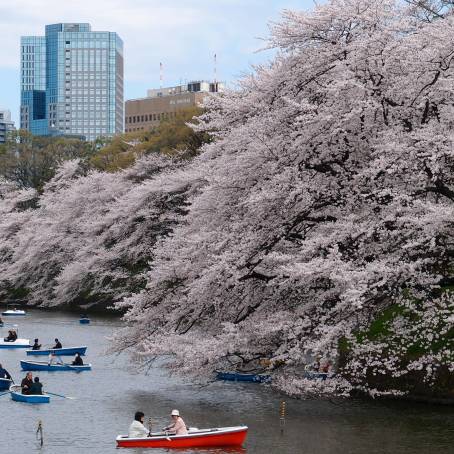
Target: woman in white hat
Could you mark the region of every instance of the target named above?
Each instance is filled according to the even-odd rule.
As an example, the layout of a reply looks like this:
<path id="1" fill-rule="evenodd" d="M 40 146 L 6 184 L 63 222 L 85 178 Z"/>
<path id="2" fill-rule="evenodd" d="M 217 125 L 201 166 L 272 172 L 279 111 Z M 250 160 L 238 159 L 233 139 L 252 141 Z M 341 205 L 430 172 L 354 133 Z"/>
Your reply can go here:
<path id="1" fill-rule="evenodd" d="M 187 435 L 188 433 L 184 420 L 180 417 L 179 412 L 177 409 L 171 411 L 172 424 L 164 428 L 163 427 L 163 431 L 170 432 L 173 434 L 178 435 Z"/>

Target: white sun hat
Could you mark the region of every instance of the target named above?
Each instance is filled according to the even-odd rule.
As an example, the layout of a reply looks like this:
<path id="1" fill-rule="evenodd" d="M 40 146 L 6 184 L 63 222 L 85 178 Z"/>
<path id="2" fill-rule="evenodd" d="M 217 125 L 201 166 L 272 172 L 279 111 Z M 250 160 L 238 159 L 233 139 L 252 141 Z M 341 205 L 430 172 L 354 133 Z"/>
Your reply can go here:
<path id="1" fill-rule="evenodd" d="M 175 409 L 173 411 L 172 409 L 171 416 L 179 416 L 179 411 Z"/>

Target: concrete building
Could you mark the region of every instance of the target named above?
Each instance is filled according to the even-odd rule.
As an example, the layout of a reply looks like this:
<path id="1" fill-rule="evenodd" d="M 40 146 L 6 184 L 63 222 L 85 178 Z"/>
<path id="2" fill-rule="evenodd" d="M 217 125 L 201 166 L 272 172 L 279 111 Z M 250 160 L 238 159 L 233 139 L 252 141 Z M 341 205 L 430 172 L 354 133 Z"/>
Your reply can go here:
<path id="1" fill-rule="evenodd" d="M 0 143 L 5 143 L 5 142 L 8 132 L 15 130 L 14 123 L 11 119 L 11 115 L 10 111 L 6 110 L 0 110 Z"/>
<path id="2" fill-rule="evenodd" d="M 222 83 L 216 83 L 204 81 L 194 81 L 187 84 L 170 87 L 147 90 L 147 98 L 135 99 L 126 101 L 125 110 L 125 132 L 131 132 L 148 130 L 157 125 L 161 120 L 173 118 L 179 110 L 199 105 L 208 93 L 221 92 L 224 87 Z"/>
<path id="3" fill-rule="evenodd" d="M 45 26 L 45 36 L 29 36 L 21 38 L 21 127 L 37 135 L 59 135 L 82 136 L 89 140 L 95 140 L 98 136 L 111 135 L 123 132 L 124 109 L 123 86 L 123 42 L 116 33 L 92 31 L 90 25 L 85 23 L 62 23 Z"/>

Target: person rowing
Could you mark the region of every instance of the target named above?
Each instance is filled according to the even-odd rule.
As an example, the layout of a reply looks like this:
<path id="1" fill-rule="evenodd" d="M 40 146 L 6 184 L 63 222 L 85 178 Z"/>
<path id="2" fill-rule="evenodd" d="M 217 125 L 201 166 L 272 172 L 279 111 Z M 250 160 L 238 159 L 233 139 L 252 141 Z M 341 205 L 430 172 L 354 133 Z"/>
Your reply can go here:
<path id="1" fill-rule="evenodd" d="M 56 355 L 55 352 L 51 351 L 49 355 L 48 363 L 49 367 L 51 365 L 58 364 L 62 365 L 64 364 L 61 358 L 61 357 Z"/>
<path id="2" fill-rule="evenodd" d="M 81 355 L 78 353 L 76 353 L 75 357 L 71 365 L 80 366 L 84 365 Z"/>
<path id="3" fill-rule="evenodd" d="M 144 438 L 148 436 L 149 435 L 149 431 L 144 425 L 144 413 L 138 410 L 135 414 L 134 419 L 129 428 L 128 438 Z"/>
<path id="4" fill-rule="evenodd" d="M 28 371 L 25 377 L 21 382 L 22 394 L 26 394 L 24 395 L 30 394 L 29 391 L 33 384 L 32 373 Z"/>
<path id="5" fill-rule="evenodd" d="M 54 349 L 60 349 L 62 348 L 62 344 L 60 343 L 59 339 L 55 338 L 55 346 L 51 348 Z"/>
<path id="6" fill-rule="evenodd" d="M 8 332 L 8 336 L 5 338 L 4 339 L 5 342 L 15 342 L 17 339 L 17 334 L 15 330 L 9 330 Z"/>
<path id="7" fill-rule="evenodd" d="M 0 364 L 0 378 L 5 379 L 12 380 L 12 378 L 8 371 L 7 370 L 3 368 L 2 364 Z"/>
<path id="8" fill-rule="evenodd" d="M 32 347 L 32 350 L 40 350 L 41 348 L 41 344 L 39 344 L 39 339 L 34 339 L 34 343 Z"/>
<path id="9" fill-rule="evenodd" d="M 171 413 L 172 423 L 168 426 L 164 427 L 162 430 L 169 433 L 177 435 L 187 435 L 188 433 L 184 420 L 181 418 L 178 410 L 174 409 Z"/>

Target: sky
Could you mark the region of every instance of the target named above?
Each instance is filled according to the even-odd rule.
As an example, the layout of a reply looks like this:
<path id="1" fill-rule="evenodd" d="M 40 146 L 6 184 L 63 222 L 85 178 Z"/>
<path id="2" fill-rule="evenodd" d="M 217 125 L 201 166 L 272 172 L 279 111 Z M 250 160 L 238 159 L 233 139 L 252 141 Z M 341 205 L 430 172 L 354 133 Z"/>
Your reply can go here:
<path id="1" fill-rule="evenodd" d="M 273 51 L 264 49 L 269 31 L 268 26 L 271 21 L 278 21 L 283 10 L 306 10 L 314 8 L 314 0 L 108 0 L 73 0 L 69 2 L 58 0 L 0 0 L 0 27 L 1 33 L 0 58 L 0 108 L 10 109 L 13 119 L 18 127 L 20 97 L 19 76 L 19 58 L 20 36 L 43 35 L 45 24 L 65 22 L 89 22 L 93 31 L 113 31 L 118 33 L 124 42 L 125 72 L 125 100 L 146 96 L 146 89 L 159 87 L 159 63 L 164 63 L 164 86 L 176 85 L 187 80 L 214 78 L 214 54 L 217 55 L 217 79 L 224 81 L 231 86 L 244 74 L 251 71 L 252 65 L 265 62 L 272 58 Z"/>

